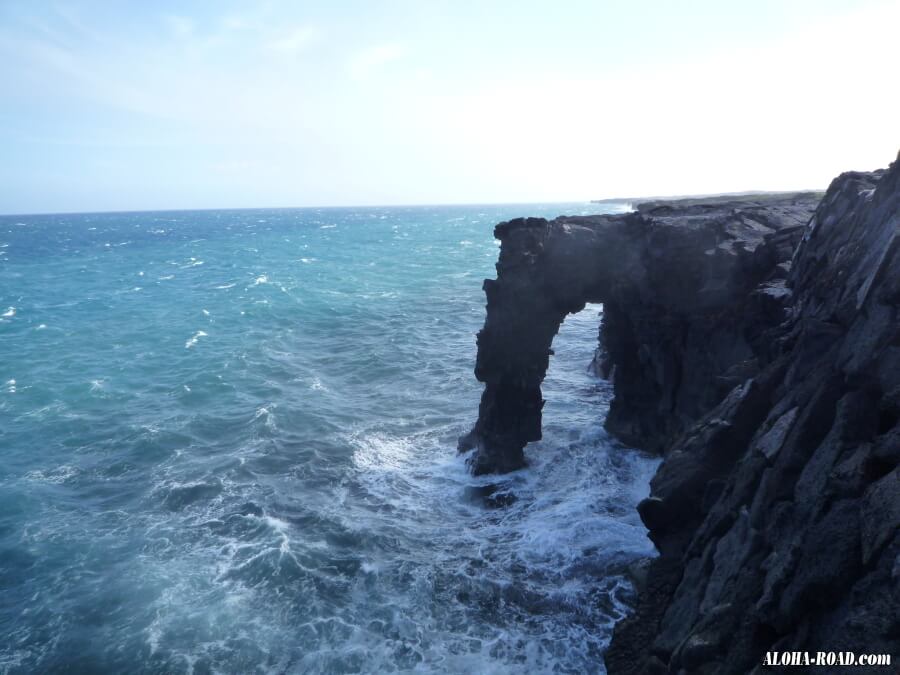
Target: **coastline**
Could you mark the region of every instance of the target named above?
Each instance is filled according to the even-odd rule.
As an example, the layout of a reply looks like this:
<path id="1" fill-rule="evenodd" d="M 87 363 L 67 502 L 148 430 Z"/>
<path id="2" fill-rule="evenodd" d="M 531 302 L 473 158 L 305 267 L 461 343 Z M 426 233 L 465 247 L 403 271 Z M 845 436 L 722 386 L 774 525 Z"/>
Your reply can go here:
<path id="1" fill-rule="evenodd" d="M 633 213 L 611 216 L 516 219 L 496 226 L 495 235 L 501 242 L 496 279 L 486 279 L 487 318 L 478 338 L 477 378 L 486 384 L 476 424 L 460 441 L 460 450 L 476 449 L 470 464 L 475 474 L 516 469 L 524 464 L 523 447 L 541 436 L 542 383 L 560 321 L 589 302 L 605 303 L 596 370 L 612 380 L 616 394 L 605 426 L 619 440 L 663 455 L 663 462 L 639 511 L 660 556 L 649 563 L 633 615 L 618 624 L 606 660 L 610 673 L 761 672 L 762 655 L 771 650 L 889 652 L 897 645 L 899 607 L 894 560 L 900 552 L 900 421 L 900 356 L 897 329 L 900 306 L 900 161 L 873 173 L 847 173 L 837 177 L 824 195 L 805 193 L 642 202 Z"/>

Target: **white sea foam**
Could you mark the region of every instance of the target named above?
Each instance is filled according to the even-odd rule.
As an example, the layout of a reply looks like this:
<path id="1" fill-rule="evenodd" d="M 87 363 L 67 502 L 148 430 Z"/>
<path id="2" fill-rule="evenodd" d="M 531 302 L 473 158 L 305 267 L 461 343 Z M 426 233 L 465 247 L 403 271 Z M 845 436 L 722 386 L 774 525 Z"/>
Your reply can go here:
<path id="1" fill-rule="evenodd" d="M 469 654 L 460 661 L 491 672 L 573 672 L 584 671 L 603 672 L 599 656 L 607 644 L 613 623 L 627 613 L 626 599 L 632 591 L 622 572 L 622 562 L 653 554 L 633 507 L 644 494 L 655 463 L 634 452 L 612 446 L 599 430 L 589 430 L 571 447 L 550 437 L 530 450 L 530 468 L 504 476 L 472 477 L 455 451 L 438 445 L 426 436 L 394 437 L 381 433 L 351 435 L 360 486 L 336 493 L 337 509 L 345 526 L 358 533 L 392 530 L 400 537 L 415 537 L 424 548 L 409 566 L 395 560 L 375 562 L 368 556 L 360 563 L 360 573 L 379 579 L 366 584 L 369 602 L 389 602 L 415 626 L 426 626 L 436 638 L 425 644 L 412 632 L 407 639 L 421 650 L 426 673 L 445 669 L 452 654 Z M 472 603 L 502 604 L 503 624 L 480 621 L 460 633 L 449 627 L 458 621 L 465 625 Z M 500 509 L 486 509 L 478 497 L 466 496 L 484 490 L 514 494 L 514 502 Z M 438 582 L 453 589 L 442 601 L 441 620 L 426 608 Z M 390 579 L 397 574 L 412 576 L 404 596 L 393 595 Z M 350 496 L 362 488 L 363 502 L 390 505 L 383 511 L 359 510 L 360 498 Z M 521 644 L 532 644 L 523 666 Z M 472 651 L 474 638 L 487 647 Z"/>
<path id="2" fill-rule="evenodd" d="M 236 284 L 234 283 L 229 283 L 231 284 L 227 284 L 216 286 L 215 289 L 217 290 L 221 290 L 233 288 Z"/>
<path id="3" fill-rule="evenodd" d="M 264 426 L 270 431 L 274 431 L 277 429 L 275 416 L 273 411 L 276 405 L 272 404 L 268 406 L 262 406 L 256 410 L 253 419 L 256 420 L 263 420 Z"/>
<path id="4" fill-rule="evenodd" d="M 187 340 L 185 344 L 185 348 L 189 349 L 196 345 L 200 338 L 208 336 L 209 335 L 205 332 L 201 330 L 195 333 L 191 338 Z"/>
<path id="5" fill-rule="evenodd" d="M 72 465 L 62 465 L 51 469 L 30 471 L 25 476 L 26 479 L 32 481 L 53 484 L 61 484 L 78 475 L 81 471 Z"/>
<path id="6" fill-rule="evenodd" d="M 7 673 L 17 670 L 30 659 L 34 658 L 34 652 L 26 649 L 14 649 L 16 650 L 7 651 L 0 653 L 0 672 Z"/>
<path id="7" fill-rule="evenodd" d="M 394 470 L 404 467 L 412 449 L 411 439 L 395 438 L 382 434 L 375 434 L 350 437 L 356 449 L 353 455 L 354 464 L 360 469 L 377 471 Z"/>
<path id="8" fill-rule="evenodd" d="M 364 573 L 371 574 L 376 574 L 380 571 L 381 567 L 378 563 L 371 562 L 366 560 L 361 563 L 361 569 Z"/>
<path id="9" fill-rule="evenodd" d="M 10 306 L 1 316 L 3 317 L 10 318 L 15 316 L 17 311 L 15 307 Z"/>
<path id="10" fill-rule="evenodd" d="M 254 286 L 261 285 L 269 283 L 268 275 L 262 274 L 255 279 L 252 285 Z"/>
<path id="11" fill-rule="evenodd" d="M 610 442 L 597 415 L 610 395 L 607 385 L 596 384 L 583 372 L 596 340 L 597 313 L 584 312 L 560 333 L 580 328 L 580 351 L 558 343 L 547 386 L 555 397 L 545 409 L 545 440 L 528 447 L 529 468 L 503 476 L 472 477 L 467 471 L 462 458 L 433 432 L 405 434 L 357 430 L 348 435 L 357 472 L 353 480 L 334 492 L 335 516 L 357 536 L 388 531 L 400 539 L 413 538 L 421 548 L 408 564 L 391 557 L 366 555 L 360 563 L 361 585 L 368 603 L 385 602 L 431 636 L 426 642 L 414 628 L 403 641 L 421 653 L 422 672 L 457 671 L 469 667 L 488 672 L 603 672 L 602 656 L 614 622 L 626 614 L 631 588 L 623 573 L 626 562 L 654 553 L 633 507 L 645 494 L 657 461 Z M 495 623 L 489 610 L 472 622 L 472 605 L 501 606 L 502 621 Z M 484 494 L 512 495 L 502 508 L 486 508 Z M 367 657 L 367 664 L 380 663 L 374 636 L 361 641 L 377 651 Z M 573 436 L 571 425 L 577 414 L 587 416 L 579 433 Z M 399 594 L 390 580 L 398 576 L 410 579 Z M 384 668 L 397 668 L 389 651 L 384 656 Z M 442 603 L 439 617 L 427 608 L 435 601 Z M 405 629 L 395 619 L 390 628 L 403 634 Z"/>
<path id="12" fill-rule="evenodd" d="M 416 240 L 394 275 L 376 275 L 385 252 L 337 234 L 297 229 L 295 240 L 309 236 L 309 250 L 253 234 L 266 263 L 243 253 L 244 239 L 219 250 L 219 235 L 204 253 L 211 263 L 234 251 L 235 303 L 225 309 L 201 294 L 214 294 L 215 278 L 187 287 L 161 284 L 108 327 L 73 371 L 59 367 L 59 388 L 41 379 L 51 363 L 40 335 L 15 347 L 40 367 L 16 366 L 20 392 L 0 402 L 16 433 L 28 419 L 47 441 L 39 454 L 23 442 L 21 470 L 10 479 L 41 498 L 23 512 L 22 545 L 45 555 L 40 571 L 21 579 L 35 614 L 6 613 L 37 638 L 13 630 L 13 644 L 35 649 L 18 668 L 33 671 L 66 661 L 72 644 L 101 669 L 133 664 L 141 657 L 159 671 L 270 672 L 602 672 L 602 652 L 613 618 L 624 612 L 629 589 L 617 560 L 628 562 L 651 548 L 632 507 L 645 491 L 648 459 L 612 444 L 599 427 L 602 406 L 576 399 L 595 385 L 585 379 L 583 355 L 559 388 L 559 365 L 570 357 L 563 326 L 548 380 L 544 441 L 529 449 L 530 467 L 505 477 L 471 477 L 454 445 L 477 406 L 477 389 L 470 376 L 474 331 L 483 320 L 482 295 L 457 265 L 443 265 L 437 243 L 428 254 L 418 238 L 427 234 L 412 223 L 406 227 Z M 215 306 L 218 321 L 248 307 L 241 329 L 208 341 L 200 330 L 185 343 L 196 350 L 167 362 L 164 348 L 185 316 Z M 294 255 L 325 255 L 318 237 L 349 247 L 348 276 L 361 287 L 308 285 Z M 86 349 L 78 299 L 62 297 L 59 305 L 30 303 L 48 311 L 70 306 L 54 321 L 53 339 Z M 448 256 L 460 254 L 459 240 L 487 246 L 491 235 L 455 226 L 440 234 Z M 140 264 L 151 275 L 188 260 L 184 242 L 174 237 L 168 254 Z M 109 601 L 121 602 L 120 621 L 96 630 L 84 614 Z M 396 302 L 412 284 L 428 278 L 430 299 L 408 313 Z M 254 265 L 272 271 L 274 285 L 291 289 L 292 295 L 245 289 L 260 272 Z M 223 215 L 243 237 L 256 214 Z M 86 395 L 85 376 L 105 378 L 107 395 Z M 489 508 L 482 492 L 516 496 L 504 508 Z M 469 274 L 480 277 L 494 263 L 476 254 Z M 135 331 L 172 307 L 176 313 L 150 331 Z M 588 352 L 596 343 L 597 318 L 585 323 Z M 15 281 L 5 304 L 26 305 Z M 122 285 L 118 273 L 107 275 L 111 291 Z M 264 296 L 272 303 L 264 310 L 250 303 Z M 11 656 L 0 647 L 0 673 Z M 372 226 L 389 233 L 392 221 Z"/>

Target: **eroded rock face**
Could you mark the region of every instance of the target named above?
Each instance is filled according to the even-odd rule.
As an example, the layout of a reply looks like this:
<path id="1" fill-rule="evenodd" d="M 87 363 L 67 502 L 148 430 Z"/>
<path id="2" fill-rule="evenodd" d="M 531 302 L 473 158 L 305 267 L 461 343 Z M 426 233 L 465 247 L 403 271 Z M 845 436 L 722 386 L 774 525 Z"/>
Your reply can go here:
<path id="1" fill-rule="evenodd" d="M 785 288 L 790 293 L 785 321 L 767 334 L 769 355 L 760 359 L 759 373 L 749 378 L 672 444 L 652 484 L 652 494 L 638 509 L 661 554 L 647 573 L 655 588 L 642 591 L 636 613 L 618 625 L 606 659 L 610 673 L 676 672 L 723 673 L 763 672 L 760 662 L 765 651 L 850 651 L 897 654 L 900 643 L 900 279 L 900 161 L 885 172 L 844 174 L 834 181 L 802 236 Z"/>
<path id="2" fill-rule="evenodd" d="M 663 452 L 664 460 L 639 511 L 660 554 L 643 573 L 634 614 L 618 625 L 606 657 L 609 673 L 759 673 L 765 651 L 852 651 L 864 653 L 900 653 L 900 228 L 900 160 L 883 172 L 840 175 L 822 199 L 798 196 L 729 203 L 654 203 L 627 215 L 513 221 L 499 225 L 496 233 L 502 244 L 497 279 L 486 281 L 487 320 L 478 340 L 477 377 L 486 384 L 477 422 L 460 449 L 476 448 L 471 461 L 475 472 L 504 471 L 522 466 L 525 443 L 540 438 L 541 382 L 548 366 L 552 340 L 564 316 L 590 302 L 605 303 L 598 370 L 614 379 L 616 396 L 607 421 L 608 429 L 630 444 Z"/>
<path id="3" fill-rule="evenodd" d="M 819 198 L 806 194 L 756 200 L 655 204 L 624 215 L 515 220 L 497 225 L 494 235 L 502 242 L 496 280 L 486 280 L 487 318 L 479 335 L 476 377 L 486 384 L 473 432 L 460 439 L 460 450 L 477 448 L 470 462 L 475 473 L 503 472 L 524 466 L 523 446 L 541 437 L 541 383 L 548 368 L 553 339 L 567 313 L 580 311 L 587 302 L 604 302 L 603 357 L 597 366 L 614 379 L 616 396 L 606 422 L 609 429 L 629 444 L 661 451 L 682 430 L 717 403 L 737 383 L 758 372 L 759 353 L 768 350 L 764 332 L 784 320 L 783 308 L 790 293 L 783 285 L 793 250 Z"/>
<path id="4" fill-rule="evenodd" d="M 504 472 L 524 466 L 523 449 L 526 443 L 541 438 L 541 411 L 543 404 L 540 387 L 549 364 L 552 340 L 567 313 L 576 312 L 611 283 L 609 271 L 628 264 L 627 257 L 633 257 L 627 219 L 601 217 L 581 222 L 560 220 L 549 222 L 543 219 L 521 219 L 499 224 L 494 235 L 502 242 L 496 280 L 486 280 L 483 285 L 487 298 L 487 319 L 478 336 L 476 377 L 486 385 L 481 401 L 478 420 L 472 432 L 460 440 L 460 450 L 477 449 L 470 464 L 475 473 Z"/>

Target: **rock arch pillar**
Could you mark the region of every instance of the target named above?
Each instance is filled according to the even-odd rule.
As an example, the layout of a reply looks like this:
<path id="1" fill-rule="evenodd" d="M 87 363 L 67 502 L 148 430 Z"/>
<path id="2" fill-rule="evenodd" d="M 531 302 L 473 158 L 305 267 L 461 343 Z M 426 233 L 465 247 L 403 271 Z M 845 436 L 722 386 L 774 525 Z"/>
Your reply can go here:
<path id="1" fill-rule="evenodd" d="M 487 299 L 487 318 L 477 338 L 478 351 L 475 372 L 477 379 L 485 383 L 477 421 L 472 431 L 460 439 L 459 451 L 476 450 L 469 462 L 474 474 L 511 471 L 525 466 L 524 448 L 527 443 L 541 439 L 542 404 L 541 384 L 548 369 L 553 340 L 567 314 L 579 311 L 589 302 L 601 302 L 608 271 L 598 246 L 601 241 L 596 228 L 529 217 L 502 223 L 495 230 L 495 236 L 502 242 L 496 280 L 485 280 L 484 289 Z"/>

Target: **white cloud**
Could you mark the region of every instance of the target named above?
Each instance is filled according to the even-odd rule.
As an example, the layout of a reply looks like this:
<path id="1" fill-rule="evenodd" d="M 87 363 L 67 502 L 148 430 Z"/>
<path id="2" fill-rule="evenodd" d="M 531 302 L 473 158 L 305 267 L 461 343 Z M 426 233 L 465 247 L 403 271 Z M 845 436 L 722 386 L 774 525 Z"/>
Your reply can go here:
<path id="1" fill-rule="evenodd" d="M 316 32 L 312 27 L 306 26 L 302 26 L 279 34 L 267 43 L 268 48 L 280 53 L 291 54 L 296 53 L 308 47 L 315 37 Z"/>
<path id="2" fill-rule="evenodd" d="M 356 77 L 363 77 L 391 62 L 399 60 L 407 54 L 407 48 L 399 43 L 384 43 L 357 53 L 350 61 L 349 68 L 352 75 Z"/>

